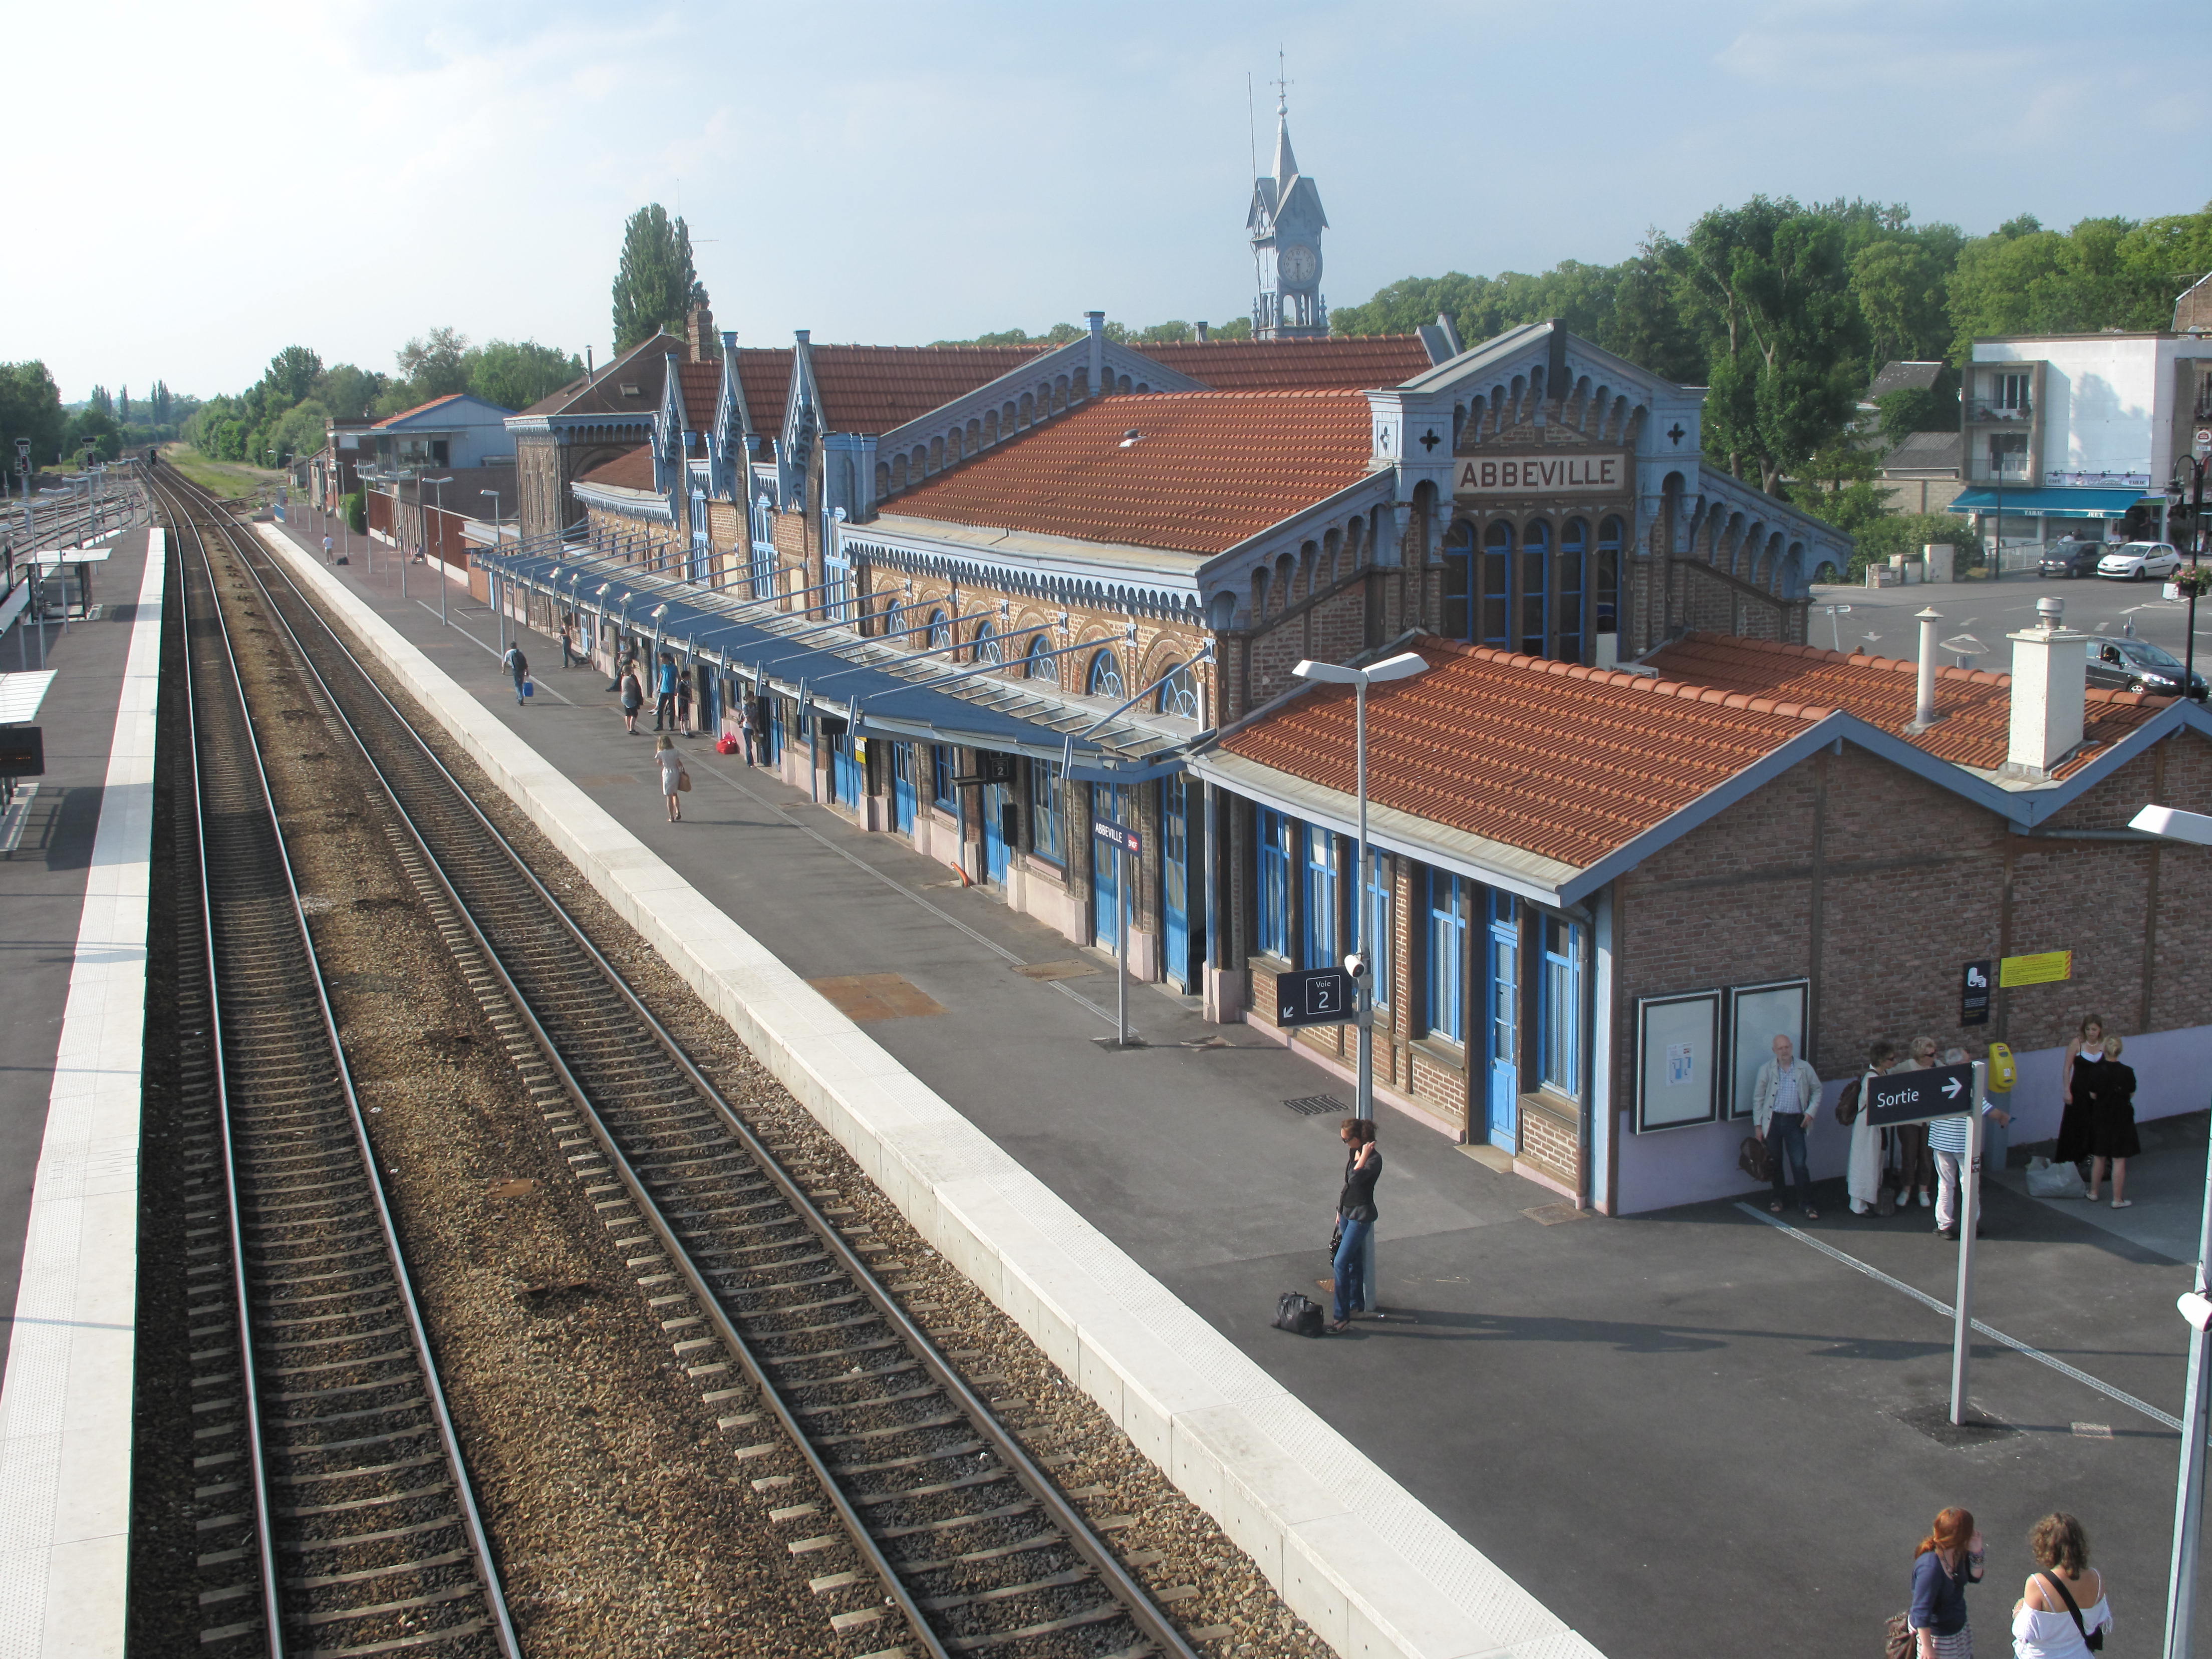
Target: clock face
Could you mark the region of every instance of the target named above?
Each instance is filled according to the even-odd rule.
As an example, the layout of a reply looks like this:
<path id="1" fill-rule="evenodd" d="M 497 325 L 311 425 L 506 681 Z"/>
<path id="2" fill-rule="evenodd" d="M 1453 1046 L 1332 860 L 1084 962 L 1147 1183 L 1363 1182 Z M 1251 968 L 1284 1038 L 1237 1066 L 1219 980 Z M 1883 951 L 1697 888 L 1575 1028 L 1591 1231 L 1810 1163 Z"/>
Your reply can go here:
<path id="1" fill-rule="evenodd" d="M 1284 281 L 1294 284 L 1301 284 L 1311 282 L 1318 271 L 1318 256 L 1314 249 L 1304 244 L 1292 243 L 1283 246 L 1279 255 L 1279 269 Z"/>

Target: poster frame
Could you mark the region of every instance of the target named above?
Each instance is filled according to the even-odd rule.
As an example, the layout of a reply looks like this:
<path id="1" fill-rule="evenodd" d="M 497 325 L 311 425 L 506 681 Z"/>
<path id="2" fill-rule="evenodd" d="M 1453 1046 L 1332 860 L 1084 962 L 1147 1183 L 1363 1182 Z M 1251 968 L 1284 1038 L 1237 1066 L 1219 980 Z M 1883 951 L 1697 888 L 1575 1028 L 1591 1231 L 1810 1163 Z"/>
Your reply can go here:
<path id="1" fill-rule="evenodd" d="M 1810 977 L 1800 976 L 1730 988 L 1728 994 L 1725 1048 L 1729 1062 L 1725 1090 L 1726 1097 L 1724 1115 L 1729 1121 L 1747 1120 L 1752 1115 L 1753 1102 L 1747 1097 L 1739 1101 L 1735 1097 L 1742 1034 L 1740 1016 L 1742 1000 L 1749 996 L 1794 989 L 1798 993 L 1797 1036 L 1795 1040 L 1798 1058 L 1805 1058 L 1809 1039 Z"/>
<path id="2" fill-rule="evenodd" d="M 1638 1062 L 1636 1078 L 1636 1132 L 1639 1134 L 1691 1127 L 1715 1121 L 1722 1107 L 1720 1067 L 1723 990 L 1718 988 L 1638 999 Z M 1698 1005 L 1704 1006 L 1705 1037 L 1712 1060 L 1709 1063 L 1705 1109 L 1698 1115 L 1654 1123 L 1646 1121 L 1651 1100 L 1647 1084 L 1650 1071 L 1653 1015 L 1658 1011 Z"/>

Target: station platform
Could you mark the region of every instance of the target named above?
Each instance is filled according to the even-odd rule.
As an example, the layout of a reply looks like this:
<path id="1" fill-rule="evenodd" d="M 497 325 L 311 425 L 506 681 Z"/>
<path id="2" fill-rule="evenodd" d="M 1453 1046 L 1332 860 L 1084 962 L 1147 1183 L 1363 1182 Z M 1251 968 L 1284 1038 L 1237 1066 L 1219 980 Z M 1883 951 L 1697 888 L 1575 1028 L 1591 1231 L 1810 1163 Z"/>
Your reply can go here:
<path id="1" fill-rule="evenodd" d="M 1408 1120 L 1382 1119 L 1381 1320 L 1317 1343 L 1268 1328 L 1280 1291 L 1318 1289 L 1341 1164 L 1334 1109 L 1297 1109 L 1350 1090 L 1252 1029 L 1205 1024 L 1194 1003 L 1148 986 L 1132 991 L 1139 1050 L 1100 1046 L 1114 1031 L 1113 966 L 884 835 L 872 835 L 700 738 L 679 740 L 697 786 L 672 826 L 654 784 L 650 735 L 627 736 L 603 672 L 560 669 L 557 641 L 525 635 L 539 695 L 521 708 L 497 662 L 497 618 L 465 594 L 415 567 L 403 602 L 396 562 L 330 569 L 293 544 L 308 579 L 349 595 L 387 659 L 428 689 L 438 716 L 854 1152 L 921 1228 L 1013 1315 L 1273 1577 L 1292 1604 L 1345 1654 L 1861 1652 L 1905 1595 L 1912 1547 L 1939 1507 L 1966 1503 L 1992 1540 L 1991 1584 L 2026 1574 L 2026 1529 L 2054 1505 L 2080 1513 L 2138 1618 L 2160 1605 L 2181 1395 L 2184 1264 L 2137 1242 L 1992 1186 L 1976 1313 L 2005 1339 L 1976 1346 L 1973 1400 L 1995 1427 L 1959 1437 L 1945 1425 L 1955 1256 L 1921 1212 L 1858 1221 L 1829 1184 L 1816 1222 L 1726 1200 L 1622 1220 L 1588 1215 Z M 2017 1591 L 1981 1592 L 1985 1626 Z"/>
<path id="2" fill-rule="evenodd" d="M 0 961 L 5 961 L 8 1018 L 0 1021 L 0 1308 L 8 1309 L 4 1382 L 0 1382 L 0 1655 L 46 1656 L 122 1654 L 131 1487 L 138 1159 L 164 532 L 142 530 L 119 535 L 106 567 L 98 616 L 48 629 L 44 660 L 53 676 L 37 713 L 46 768 L 36 793 L 5 827 L 14 844 L 0 859 Z M 35 672 L 39 655 L 18 620 L 0 636 L 0 670 Z"/>

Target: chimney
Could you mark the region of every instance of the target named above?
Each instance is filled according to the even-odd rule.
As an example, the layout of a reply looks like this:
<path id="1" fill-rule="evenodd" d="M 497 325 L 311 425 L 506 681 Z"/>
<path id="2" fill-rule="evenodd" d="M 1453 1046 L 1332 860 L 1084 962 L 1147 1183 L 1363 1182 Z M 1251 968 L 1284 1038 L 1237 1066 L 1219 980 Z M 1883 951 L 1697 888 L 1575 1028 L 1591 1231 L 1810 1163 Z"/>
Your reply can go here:
<path id="1" fill-rule="evenodd" d="M 1103 395 L 1110 389 L 1104 383 L 1104 332 L 1105 313 L 1101 309 L 1086 312 L 1089 336 L 1088 369 L 1089 384 L 1094 396 Z"/>
<path id="2" fill-rule="evenodd" d="M 718 356 L 713 314 L 708 306 L 702 303 L 690 308 L 687 317 L 687 336 L 690 362 L 696 363 L 714 361 Z"/>
<path id="3" fill-rule="evenodd" d="M 1928 730 L 1942 718 L 1936 708 L 1936 697 L 1937 636 L 1942 617 L 1929 606 L 1916 615 L 1916 620 L 1920 623 L 1920 634 L 1915 720 L 1908 729 L 1916 732 Z"/>
<path id="4" fill-rule="evenodd" d="M 1199 343 L 1206 343 L 1209 339 L 1209 324 L 1204 320 L 1200 320 L 1195 323 L 1196 337 Z"/>
<path id="5" fill-rule="evenodd" d="M 2009 776 L 2044 780 L 2084 738 L 2087 636 L 2063 628 L 2063 599 L 2046 595 L 2038 599 L 2039 626 L 2010 635 L 2013 644 L 2008 756 L 2003 772 Z"/>
<path id="6" fill-rule="evenodd" d="M 592 384 L 595 379 L 595 370 L 593 365 L 593 348 L 587 344 L 586 350 L 586 381 L 587 386 Z"/>

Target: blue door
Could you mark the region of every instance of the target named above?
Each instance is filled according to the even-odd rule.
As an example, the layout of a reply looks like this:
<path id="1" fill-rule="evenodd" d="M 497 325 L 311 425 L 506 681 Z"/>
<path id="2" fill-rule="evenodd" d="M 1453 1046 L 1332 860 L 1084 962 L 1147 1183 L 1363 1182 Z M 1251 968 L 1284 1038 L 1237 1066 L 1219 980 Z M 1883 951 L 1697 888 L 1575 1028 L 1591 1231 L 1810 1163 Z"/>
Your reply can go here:
<path id="1" fill-rule="evenodd" d="M 1191 988 L 1189 908 L 1189 847 L 1187 811 L 1187 779 L 1179 774 L 1162 781 L 1161 835 L 1163 927 L 1165 972 L 1170 978 L 1188 993 Z"/>
<path id="2" fill-rule="evenodd" d="M 1488 1119 L 1490 1144 L 1517 1153 L 1517 1056 L 1518 970 L 1520 951 L 1518 902 L 1510 894 L 1490 889 L 1486 967 L 1486 1042 L 1489 1064 Z"/>
<path id="3" fill-rule="evenodd" d="M 913 834 L 917 808 L 917 794 L 914 774 L 916 759 L 915 746 L 908 742 L 896 744 L 894 757 L 894 798 L 896 828 L 900 834 Z"/>
<path id="4" fill-rule="evenodd" d="M 855 811 L 860 808 L 864 790 L 863 763 L 856 753 L 854 738 L 848 732 L 836 734 L 830 740 L 832 754 L 833 793 L 838 804 Z"/>
<path id="5" fill-rule="evenodd" d="M 1008 848 L 1004 829 L 1008 793 L 1004 785 L 994 784 L 983 787 L 978 791 L 983 818 L 981 829 L 987 884 L 1004 886 L 1007 873 Z"/>
<path id="6" fill-rule="evenodd" d="M 1091 846 L 1093 945 L 1118 954 L 1120 940 L 1120 905 L 1115 849 L 1094 837 Z M 1092 785 L 1091 789 L 1093 821 L 1126 822 L 1121 814 L 1121 786 Z"/>

